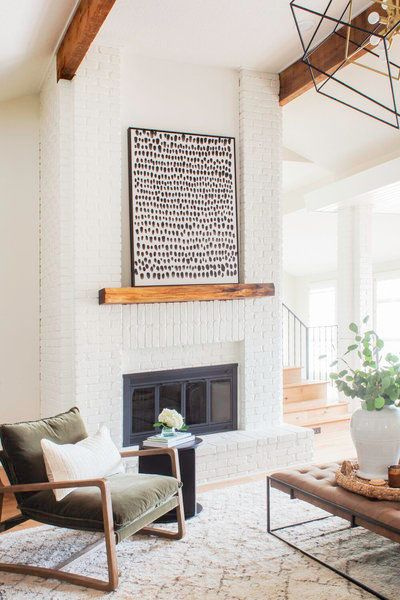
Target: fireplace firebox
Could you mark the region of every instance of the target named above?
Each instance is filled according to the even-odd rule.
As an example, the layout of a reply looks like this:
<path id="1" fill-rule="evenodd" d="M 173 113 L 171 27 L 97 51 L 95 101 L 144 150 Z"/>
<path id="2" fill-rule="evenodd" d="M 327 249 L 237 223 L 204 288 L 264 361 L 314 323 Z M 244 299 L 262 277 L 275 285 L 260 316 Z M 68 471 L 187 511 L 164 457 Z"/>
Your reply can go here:
<path id="1" fill-rule="evenodd" d="M 137 445 L 154 431 L 153 424 L 157 419 L 159 413 L 165 408 L 175 409 L 182 414 L 191 432 L 195 434 L 213 433 L 237 429 L 237 364 L 222 365 L 123 375 L 123 446 Z"/>

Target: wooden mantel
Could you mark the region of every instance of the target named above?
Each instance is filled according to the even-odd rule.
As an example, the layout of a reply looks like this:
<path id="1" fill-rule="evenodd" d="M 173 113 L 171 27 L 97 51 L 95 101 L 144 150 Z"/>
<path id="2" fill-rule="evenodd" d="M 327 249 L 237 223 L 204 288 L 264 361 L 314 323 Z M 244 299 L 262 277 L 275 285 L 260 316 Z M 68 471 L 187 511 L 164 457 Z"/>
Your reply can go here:
<path id="1" fill-rule="evenodd" d="M 274 296 L 275 292 L 274 284 L 270 283 L 260 283 L 256 284 L 220 284 L 190 285 L 159 286 L 143 287 L 111 288 L 104 288 L 99 291 L 99 304 L 140 304 L 182 302 L 228 300 L 237 300 L 247 298 L 257 298 L 269 296 Z"/>

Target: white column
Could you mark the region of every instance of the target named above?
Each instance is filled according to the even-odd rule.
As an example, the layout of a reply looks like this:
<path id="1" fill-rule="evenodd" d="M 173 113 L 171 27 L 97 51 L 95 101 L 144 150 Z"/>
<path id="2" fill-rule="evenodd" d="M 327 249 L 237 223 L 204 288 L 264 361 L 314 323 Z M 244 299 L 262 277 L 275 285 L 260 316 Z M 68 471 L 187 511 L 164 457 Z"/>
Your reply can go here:
<path id="1" fill-rule="evenodd" d="M 98 306 L 98 290 L 104 287 L 121 287 L 121 128 L 120 105 L 120 54 L 118 49 L 92 46 L 81 65 L 73 81 L 74 87 L 74 226 L 75 338 L 76 400 L 82 411 L 90 430 L 103 421 L 107 423 L 117 443 L 121 444 L 122 424 L 122 306 Z"/>
<path id="2" fill-rule="evenodd" d="M 242 70 L 240 74 L 240 167 L 241 189 L 240 215 L 241 225 L 241 268 L 243 281 L 251 283 L 273 282 L 276 287 L 276 297 L 245 301 L 245 325 L 241 381 L 241 398 L 246 398 L 245 404 L 241 402 L 240 427 L 247 429 L 259 429 L 279 424 L 282 420 L 281 305 L 282 250 L 281 193 L 282 118 L 279 102 L 279 75 Z"/>
<path id="3" fill-rule="evenodd" d="M 349 329 L 349 324 L 353 322 L 360 324 L 365 316 L 373 317 L 373 294 L 372 243 L 372 210 L 370 206 L 352 206 L 340 207 L 338 213 L 338 258 L 337 281 L 338 350 L 339 356 L 343 354 L 355 338 Z"/>
<path id="4" fill-rule="evenodd" d="M 119 50 L 92 46 L 72 82 L 56 81 L 55 63 L 51 67 L 42 93 L 41 142 L 41 340 L 42 414 L 50 415 L 78 404 L 90 432 L 102 421 L 107 422 L 117 443 L 122 442 L 122 379 L 121 375 L 122 351 L 122 312 L 120 306 L 98 306 L 98 290 L 103 287 L 119 287 L 121 283 L 121 142 Z"/>
<path id="5" fill-rule="evenodd" d="M 74 404 L 75 386 L 74 342 L 73 335 L 73 229 L 73 90 L 71 82 L 65 81 L 56 82 L 56 66 L 54 62 L 51 66 L 41 92 L 40 161 L 41 170 L 40 183 L 40 388 L 41 416 L 54 415 L 69 408 Z"/>

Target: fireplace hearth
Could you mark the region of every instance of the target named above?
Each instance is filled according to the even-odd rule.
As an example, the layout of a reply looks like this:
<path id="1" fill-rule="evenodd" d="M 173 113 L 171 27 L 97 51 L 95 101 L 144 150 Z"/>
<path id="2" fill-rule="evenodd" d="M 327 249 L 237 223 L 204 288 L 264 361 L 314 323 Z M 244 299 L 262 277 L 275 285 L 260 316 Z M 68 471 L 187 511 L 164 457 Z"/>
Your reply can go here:
<path id="1" fill-rule="evenodd" d="M 137 445 L 154 431 L 153 424 L 163 408 L 175 409 L 182 414 L 191 432 L 196 434 L 214 433 L 237 430 L 237 364 L 222 365 L 123 375 L 123 446 Z"/>

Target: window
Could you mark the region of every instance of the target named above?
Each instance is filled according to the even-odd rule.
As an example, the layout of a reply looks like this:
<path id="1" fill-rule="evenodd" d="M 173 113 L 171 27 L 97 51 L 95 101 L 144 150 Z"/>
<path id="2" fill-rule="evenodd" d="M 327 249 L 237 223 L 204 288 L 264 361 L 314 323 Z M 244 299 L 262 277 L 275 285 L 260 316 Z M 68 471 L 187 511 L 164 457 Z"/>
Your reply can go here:
<path id="1" fill-rule="evenodd" d="M 334 325 L 336 324 L 336 293 L 334 285 L 328 286 L 320 286 L 311 288 L 309 294 L 309 323 L 310 327 L 314 327 Z"/>
<path id="2" fill-rule="evenodd" d="M 378 280 L 376 286 L 376 328 L 378 335 L 385 341 L 385 354 L 389 352 L 400 354 L 400 278 L 386 279 Z"/>

